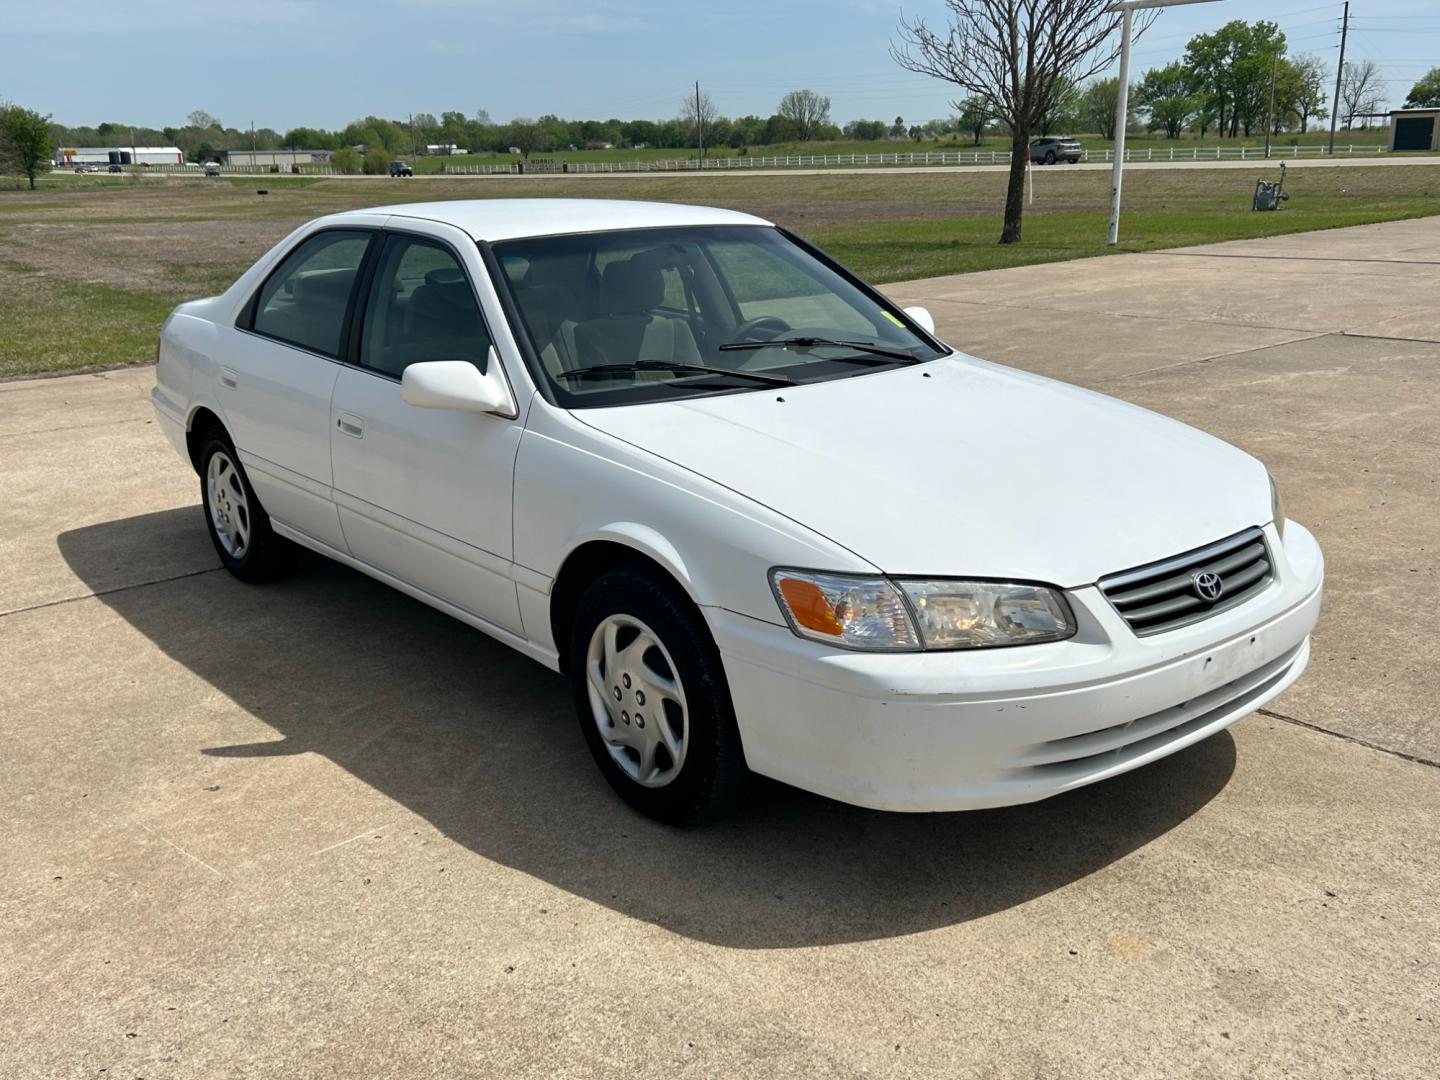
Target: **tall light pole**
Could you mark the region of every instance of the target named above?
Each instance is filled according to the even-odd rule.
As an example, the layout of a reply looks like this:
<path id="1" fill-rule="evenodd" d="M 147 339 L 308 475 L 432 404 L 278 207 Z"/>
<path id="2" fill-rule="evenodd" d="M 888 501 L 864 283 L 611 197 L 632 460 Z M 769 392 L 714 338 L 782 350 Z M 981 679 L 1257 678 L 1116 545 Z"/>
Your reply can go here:
<path id="1" fill-rule="evenodd" d="M 1216 0 L 1115 0 L 1106 10 L 1123 12 L 1122 35 L 1116 115 L 1111 199 L 1107 243 L 1112 246 L 1118 243 L 1126 129 L 1128 121 L 1128 103 L 1131 48 L 1133 36 L 1133 14 L 1136 10 L 1160 8 L 1187 4 L 1211 2 Z"/>

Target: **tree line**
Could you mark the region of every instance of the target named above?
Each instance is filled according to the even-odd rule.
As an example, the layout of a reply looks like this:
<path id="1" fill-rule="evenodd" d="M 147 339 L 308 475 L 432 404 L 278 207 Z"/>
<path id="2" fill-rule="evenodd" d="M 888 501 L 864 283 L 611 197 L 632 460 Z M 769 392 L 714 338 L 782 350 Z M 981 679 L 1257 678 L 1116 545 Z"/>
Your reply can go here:
<path id="1" fill-rule="evenodd" d="M 678 115 L 669 119 L 567 119 L 551 114 L 496 123 L 487 110 L 422 112 L 400 118 L 365 116 L 337 129 L 301 125 L 285 130 L 228 126 L 202 109 L 189 113 L 185 125 L 160 127 L 107 122 L 92 126 L 50 125 L 51 142 L 56 146 L 104 145 L 175 145 L 192 161 L 207 161 L 231 149 L 309 149 L 409 156 L 424 153 L 430 145 L 475 153 L 517 150 L 527 157 L 536 152 L 606 148 L 688 149 L 722 147 L 743 152 L 747 147 L 821 140 L 907 138 L 946 128 L 948 121 L 906 126 L 903 120 L 855 120 L 841 126 L 831 121 L 830 98 L 805 88 L 785 93 L 770 116 L 748 115 L 732 118 L 720 114 L 706 94 L 683 98 Z"/>
<path id="2" fill-rule="evenodd" d="M 1313 124 L 1329 119 L 1334 72 L 1326 61 L 1313 54 L 1289 55 L 1285 36 L 1274 22 L 1234 20 L 1214 32 L 1192 37 L 1181 59 L 1147 71 L 1130 87 L 1131 124 L 1176 140 L 1188 132 L 1200 137 L 1248 138 L 1262 132 L 1271 107 L 1270 92 L 1273 78 L 1275 94 L 1272 133 L 1308 132 Z M 1119 84 L 1117 77 L 1097 78 L 1083 84 L 1061 75 L 1049 104 L 1034 122 L 1036 134 L 1089 132 L 1113 140 Z M 1338 120 L 1341 127 L 1369 126 L 1364 119 L 1385 109 L 1386 97 L 1378 66 L 1371 60 L 1347 62 L 1342 74 Z M 970 96 L 956 103 L 962 126 L 978 143 L 989 130 L 1009 131 L 1003 119 L 990 114 L 982 97 Z M 1406 103 L 1408 108 L 1440 106 L 1440 71 L 1439 67 L 1416 83 Z"/>

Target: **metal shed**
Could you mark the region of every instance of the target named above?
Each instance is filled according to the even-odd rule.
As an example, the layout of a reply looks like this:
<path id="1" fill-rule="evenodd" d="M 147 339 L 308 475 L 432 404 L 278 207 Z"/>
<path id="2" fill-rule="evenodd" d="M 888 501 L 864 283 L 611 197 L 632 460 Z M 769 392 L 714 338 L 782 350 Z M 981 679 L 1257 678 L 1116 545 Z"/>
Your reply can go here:
<path id="1" fill-rule="evenodd" d="M 1440 109 L 1403 109 L 1390 112 L 1390 150 L 1398 152 L 1440 150 Z"/>

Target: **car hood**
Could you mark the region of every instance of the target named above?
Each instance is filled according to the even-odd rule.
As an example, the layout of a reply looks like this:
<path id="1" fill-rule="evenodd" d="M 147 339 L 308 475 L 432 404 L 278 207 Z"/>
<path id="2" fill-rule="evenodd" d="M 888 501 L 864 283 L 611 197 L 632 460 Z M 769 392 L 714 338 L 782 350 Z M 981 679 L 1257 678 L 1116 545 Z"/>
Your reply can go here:
<path id="1" fill-rule="evenodd" d="M 1259 461 L 1209 435 L 1141 408 L 1059 382 L 960 355 L 935 362 L 791 388 L 575 411 L 581 422 L 696 472 L 816 531 L 891 575 L 1006 577 L 1076 587 L 1113 573 L 1192 549 L 1271 519 L 1267 473 Z"/>

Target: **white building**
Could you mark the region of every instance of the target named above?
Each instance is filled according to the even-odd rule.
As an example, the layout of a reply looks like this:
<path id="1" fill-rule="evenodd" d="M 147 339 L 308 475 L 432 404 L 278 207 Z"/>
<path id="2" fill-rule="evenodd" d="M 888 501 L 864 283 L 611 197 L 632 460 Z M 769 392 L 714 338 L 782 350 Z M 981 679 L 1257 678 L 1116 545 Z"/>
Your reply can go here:
<path id="1" fill-rule="evenodd" d="M 61 147 L 56 150 L 54 161 L 66 167 L 91 164 L 100 165 L 118 164 L 123 165 L 165 165 L 184 164 L 184 154 L 178 147 Z"/>
<path id="2" fill-rule="evenodd" d="M 440 155 L 444 156 L 463 155 L 468 153 L 468 149 L 462 148 L 455 144 L 427 144 L 425 151 L 427 155 Z"/>
<path id="3" fill-rule="evenodd" d="M 264 150 L 247 150 L 233 149 L 224 152 L 224 159 L 228 165 L 241 167 L 266 168 L 278 166 L 288 170 L 292 165 L 309 164 L 323 164 L 329 162 L 333 152 L 328 150 L 286 149 Z"/>

